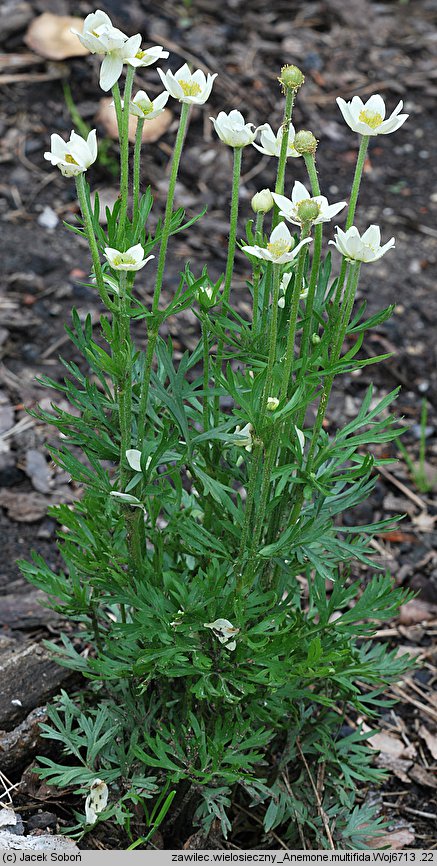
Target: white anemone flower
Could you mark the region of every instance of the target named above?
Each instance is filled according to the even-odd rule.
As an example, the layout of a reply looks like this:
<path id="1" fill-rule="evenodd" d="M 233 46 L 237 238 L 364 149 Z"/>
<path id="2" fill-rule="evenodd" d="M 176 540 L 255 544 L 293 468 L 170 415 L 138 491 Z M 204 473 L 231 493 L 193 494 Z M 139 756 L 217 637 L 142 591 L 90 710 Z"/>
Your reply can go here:
<path id="1" fill-rule="evenodd" d="M 265 124 L 264 128 L 261 132 L 261 145 L 253 142 L 253 146 L 259 151 L 265 155 L 279 158 L 281 150 L 284 128 L 280 127 L 276 135 L 269 124 Z M 286 157 L 298 158 L 302 155 L 294 148 L 295 130 L 294 126 L 290 122 L 288 134 L 287 150 Z"/>
<path id="2" fill-rule="evenodd" d="M 205 75 L 202 70 L 196 70 L 192 74 L 187 64 L 185 64 L 173 74 L 169 69 L 166 74 L 159 67 L 157 71 L 166 90 L 177 100 L 184 103 L 195 104 L 204 104 L 210 96 L 214 80 L 218 73 Z"/>
<path id="3" fill-rule="evenodd" d="M 379 225 L 371 225 L 361 236 L 355 226 L 350 227 L 346 232 L 337 227 L 337 233 L 334 241 L 328 241 L 344 256 L 347 261 L 371 263 L 376 261 L 382 257 L 387 251 L 395 246 L 395 239 L 393 236 L 385 245 L 381 246 L 381 238 Z"/>
<path id="4" fill-rule="evenodd" d="M 145 91 L 140 90 L 133 98 L 130 102 L 129 107 L 129 113 L 143 120 L 150 120 L 156 117 L 162 113 L 169 97 L 169 93 L 165 91 L 158 95 L 155 99 L 151 100 Z"/>
<path id="5" fill-rule="evenodd" d="M 282 309 L 285 308 L 285 297 L 286 293 L 292 274 L 290 273 L 284 273 L 281 280 L 279 288 L 279 292 L 278 307 Z M 300 300 L 305 300 L 307 297 L 309 292 L 309 288 L 305 283 L 299 296 Z"/>
<path id="6" fill-rule="evenodd" d="M 151 255 L 144 259 L 144 249 L 140 243 L 123 252 L 113 248 L 105 247 L 104 254 L 110 265 L 114 270 L 125 271 L 137 271 L 144 267 L 155 256 Z"/>
<path id="7" fill-rule="evenodd" d="M 347 203 L 343 201 L 330 205 L 325 196 L 312 196 L 301 182 L 295 181 L 292 192 L 291 200 L 281 194 L 272 193 L 273 198 L 279 209 L 279 214 L 290 222 L 297 225 L 301 225 L 306 221 L 304 212 L 300 209 L 301 203 L 311 202 L 316 204 L 315 213 L 318 207 L 318 214 L 314 218 L 309 220 L 314 225 L 329 221 L 346 207 Z"/>
<path id="8" fill-rule="evenodd" d="M 121 74 L 123 69 L 123 64 L 132 62 L 139 50 L 141 42 L 141 34 L 137 34 L 129 38 L 125 37 L 125 41 L 120 44 L 115 44 L 116 40 L 111 37 L 107 37 L 108 49 L 105 53 L 100 72 L 100 86 L 105 93 L 110 90 L 117 81 Z M 110 42 L 114 44 L 110 48 Z M 102 41 L 105 36 L 102 35 Z"/>
<path id="9" fill-rule="evenodd" d="M 234 627 L 230 621 L 222 618 L 218 618 L 213 623 L 204 623 L 204 627 L 211 629 L 217 638 L 225 647 L 227 649 L 231 651 L 235 650 L 236 646 L 236 641 L 231 638 L 238 634 L 240 630 Z"/>
<path id="10" fill-rule="evenodd" d="M 165 56 L 166 52 L 160 54 L 154 51 L 162 46 L 155 46 L 147 52 L 140 52 L 141 34 L 129 37 L 119 29 L 114 27 L 108 15 L 100 10 L 85 17 L 82 34 L 73 29 L 72 31 L 89 51 L 104 56 L 100 73 L 100 86 L 106 92 L 112 88 L 122 73 L 123 64 L 128 62 L 132 65 L 148 65 L 161 57 Z M 151 54 L 149 63 L 143 62 L 143 57 L 137 56 Z"/>
<path id="11" fill-rule="evenodd" d="M 127 63 L 136 68 L 149 66 L 161 59 L 167 59 L 169 56 L 169 52 L 165 50 L 162 45 L 156 45 L 146 49 L 139 49 L 134 56 L 127 59 Z"/>
<path id="12" fill-rule="evenodd" d="M 237 110 L 233 109 L 227 114 L 223 111 L 219 112 L 216 118 L 210 117 L 216 132 L 219 137 L 225 144 L 235 148 L 242 148 L 253 143 L 258 132 L 265 128 L 265 124 L 254 129 L 254 123 L 246 123 L 242 114 Z"/>
<path id="13" fill-rule="evenodd" d="M 292 261 L 298 254 L 303 246 L 311 242 L 311 238 L 306 238 L 301 241 L 293 248 L 293 239 L 287 227 L 284 222 L 280 222 L 271 233 L 267 247 L 253 246 L 245 246 L 241 249 L 248 254 L 275 264 L 284 264 Z"/>
<path id="14" fill-rule="evenodd" d="M 87 797 L 85 803 L 85 815 L 87 825 L 92 825 L 96 823 L 98 815 L 106 808 L 108 800 L 108 788 L 105 782 L 97 778 L 91 783 L 90 792 Z"/>
<path id="15" fill-rule="evenodd" d="M 86 171 L 95 161 L 97 157 L 97 151 L 96 130 L 92 130 L 89 134 L 86 140 L 73 131 L 71 132 L 69 141 L 65 142 L 59 134 L 51 134 L 51 151 L 44 152 L 44 158 L 59 168 L 64 177 L 74 177 Z"/>
<path id="16" fill-rule="evenodd" d="M 103 10 L 96 10 L 96 12 L 87 15 L 83 23 L 82 33 L 72 27 L 71 32 L 78 37 L 81 43 L 92 53 L 105 54 L 107 50 L 107 40 L 110 36 L 118 44 L 122 44 L 127 38 L 126 34 L 114 27 L 110 18 Z M 105 39 L 101 40 L 103 34 Z"/>
<path id="17" fill-rule="evenodd" d="M 350 103 L 339 97 L 336 101 L 345 121 L 352 130 L 362 135 L 370 136 L 393 133 L 408 119 L 409 114 L 400 114 L 404 103 L 400 101 L 390 116 L 385 120 L 386 110 L 383 98 L 378 94 L 374 94 L 364 104 L 359 96 L 354 96 Z"/>
<path id="18" fill-rule="evenodd" d="M 237 425 L 235 430 L 235 434 L 239 435 L 239 440 L 233 443 L 238 446 L 245 448 L 246 451 L 250 453 L 252 450 L 253 445 L 253 441 L 252 434 L 254 429 L 252 424 L 249 422 L 243 427 Z"/>
<path id="19" fill-rule="evenodd" d="M 141 465 L 141 458 L 142 452 L 137 449 L 129 449 L 125 451 L 126 455 L 126 458 L 129 465 L 134 471 L 138 472 L 142 472 Z M 148 469 L 150 465 L 152 458 L 153 457 L 149 456 L 146 461 L 145 468 Z"/>

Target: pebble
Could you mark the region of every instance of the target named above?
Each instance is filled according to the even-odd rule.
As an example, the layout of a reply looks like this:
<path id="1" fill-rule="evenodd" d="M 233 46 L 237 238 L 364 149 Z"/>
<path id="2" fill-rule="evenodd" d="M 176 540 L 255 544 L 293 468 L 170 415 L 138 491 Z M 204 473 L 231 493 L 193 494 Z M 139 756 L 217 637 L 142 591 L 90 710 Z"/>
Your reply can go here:
<path id="1" fill-rule="evenodd" d="M 46 205 L 41 213 L 38 217 L 37 221 L 39 225 L 48 230 L 53 231 L 56 227 L 58 225 L 59 219 L 56 213 L 50 206 Z"/>

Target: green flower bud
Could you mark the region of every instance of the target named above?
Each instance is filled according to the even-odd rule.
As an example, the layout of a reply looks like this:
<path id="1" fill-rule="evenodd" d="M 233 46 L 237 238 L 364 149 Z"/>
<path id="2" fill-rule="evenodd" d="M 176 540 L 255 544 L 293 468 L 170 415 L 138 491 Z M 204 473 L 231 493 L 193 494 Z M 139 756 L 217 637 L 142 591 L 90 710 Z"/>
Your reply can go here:
<path id="1" fill-rule="evenodd" d="M 319 216 L 320 211 L 320 207 L 318 203 L 312 199 L 303 199 L 297 206 L 297 213 L 302 224 L 312 222 Z"/>
<path id="2" fill-rule="evenodd" d="M 217 293 L 218 287 L 206 283 L 198 288 L 196 292 L 195 291 L 195 296 L 200 306 L 204 311 L 208 311 L 218 303 L 217 298 Z"/>
<path id="3" fill-rule="evenodd" d="M 266 409 L 269 411 L 275 411 L 279 404 L 279 399 L 272 396 L 269 396 L 267 400 Z"/>
<path id="4" fill-rule="evenodd" d="M 312 132 L 308 130 L 301 130 L 296 135 L 294 139 L 293 145 L 296 151 L 300 154 L 314 154 L 316 150 L 318 142 Z"/>
<path id="5" fill-rule="evenodd" d="M 314 333 L 311 336 L 311 341 L 314 346 L 320 344 L 321 340 L 320 336 L 318 334 Z"/>
<path id="6" fill-rule="evenodd" d="M 286 89 L 297 90 L 303 84 L 305 79 L 303 74 L 297 66 L 293 65 L 287 65 L 281 68 L 281 75 L 278 80 L 282 85 L 285 91 Z"/>
<path id="7" fill-rule="evenodd" d="M 251 203 L 252 208 L 255 213 L 267 213 L 272 209 L 274 205 L 274 201 L 271 193 L 269 189 L 263 189 L 255 194 L 252 198 Z"/>

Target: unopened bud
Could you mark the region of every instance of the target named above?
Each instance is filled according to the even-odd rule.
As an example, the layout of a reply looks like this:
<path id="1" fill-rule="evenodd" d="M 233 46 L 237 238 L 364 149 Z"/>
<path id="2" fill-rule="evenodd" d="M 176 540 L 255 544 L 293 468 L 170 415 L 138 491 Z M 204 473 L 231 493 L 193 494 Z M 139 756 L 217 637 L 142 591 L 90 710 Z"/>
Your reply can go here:
<path id="1" fill-rule="evenodd" d="M 321 340 L 320 336 L 318 334 L 314 333 L 311 336 L 311 340 L 312 344 L 316 346 L 316 345 L 320 344 Z"/>
<path id="2" fill-rule="evenodd" d="M 297 211 L 299 218 L 302 223 L 306 223 L 313 222 L 319 215 L 320 211 L 320 207 L 318 203 L 312 199 L 303 199 L 297 206 Z"/>
<path id="3" fill-rule="evenodd" d="M 269 411 L 275 411 L 279 404 L 279 399 L 271 396 L 267 399 L 266 409 Z"/>
<path id="4" fill-rule="evenodd" d="M 314 154 L 317 148 L 318 141 L 310 130 L 301 130 L 296 135 L 293 142 L 294 149 L 300 154 Z"/>
<path id="5" fill-rule="evenodd" d="M 293 65 L 287 65 L 281 68 L 281 74 L 278 80 L 282 85 L 284 89 L 289 89 L 296 90 L 303 84 L 305 79 L 303 74 L 297 66 Z"/>
<path id="6" fill-rule="evenodd" d="M 252 198 L 251 203 L 252 208 L 255 213 L 267 213 L 272 209 L 274 205 L 274 201 L 271 193 L 269 189 L 264 189 L 254 194 Z"/>

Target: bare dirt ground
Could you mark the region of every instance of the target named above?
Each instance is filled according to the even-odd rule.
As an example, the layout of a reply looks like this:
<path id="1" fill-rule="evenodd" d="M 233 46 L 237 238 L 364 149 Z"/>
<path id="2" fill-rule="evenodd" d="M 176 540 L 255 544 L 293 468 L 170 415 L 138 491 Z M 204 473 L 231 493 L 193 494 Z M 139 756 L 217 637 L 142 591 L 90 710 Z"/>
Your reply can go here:
<path id="1" fill-rule="evenodd" d="M 99 4 L 126 33 L 143 32 L 145 43 L 164 45 L 170 52 L 168 66 L 174 70 L 185 61 L 219 74 L 208 106 L 192 113 L 176 198 L 192 216 L 207 204 L 208 212 L 192 230 L 172 241 L 173 263 L 165 289 L 169 294 L 187 258 L 197 272 L 206 261 L 214 277 L 224 270 L 231 168 L 229 151 L 214 137 L 208 115 L 238 107 L 249 121 L 280 126 L 282 107 L 277 77 L 283 63 L 296 63 L 307 78 L 294 112 L 295 127 L 311 129 L 319 140 L 318 162 L 322 192 L 335 201 L 347 197 L 357 151 L 357 139 L 343 123 L 334 98 L 382 93 L 391 110 L 401 98 L 411 119 L 394 135 L 372 138 L 356 224 L 380 223 L 384 240 L 395 234 L 397 250 L 364 272 L 361 293 L 371 313 L 394 302 L 394 316 L 368 338 L 368 354 L 394 353 L 387 361 L 341 383 L 328 416 L 333 428 L 354 415 L 367 385 L 373 379 L 378 397 L 401 384 L 396 410 L 401 424 L 409 428 L 403 440 L 414 461 L 418 457 L 421 401 L 427 402 L 426 453 L 428 479 L 437 476 L 437 391 L 436 340 L 437 176 L 435 159 L 437 74 L 437 0 L 413 0 L 404 2 L 260 0 L 213 3 L 209 0 L 107 2 Z M 65 103 L 63 83 L 67 82 L 79 114 L 102 137 L 96 57 L 53 62 L 33 54 L 23 40 L 27 26 L 36 15 L 47 11 L 84 16 L 94 9 L 89 3 L 69 0 L 0 0 L 0 12 L 15 9 L 6 15 L 0 55 L 0 227 L 3 264 L 0 297 L 0 653 L 24 653 L 44 675 L 45 688 L 16 689 L 21 705 L 10 704 L 0 723 L 0 767 L 8 780 L 18 783 L 23 769 L 41 745 L 17 747 L 27 737 L 15 727 L 59 688 L 63 677 L 45 656 L 39 641 L 60 628 L 56 618 L 47 614 L 21 576 L 14 561 L 37 549 L 52 565 L 56 563 L 55 524 L 47 514 L 49 505 L 75 496 L 67 481 L 46 459 L 45 445 L 55 434 L 25 414 L 37 402 L 49 407 L 51 392 L 37 383 L 37 375 L 63 376 L 57 355 L 73 356 L 64 331 L 72 305 L 98 319 L 99 305 L 93 292 L 80 284 L 90 271 L 85 245 L 61 225 L 77 211 L 74 186 L 42 159 L 52 131 L 67 136 L 73 124 Z M 382 792 L 373 792 L 396 833 L 406 833 L 400 846 L 433 847 L 437 817 L 434 768 L 437 757 L 434 641 L 437 630 L 436 484 L 426 493 L 419 492 L 402 459 L 378 482 L 373 496 L 358 516 L 364 523 L 397 513 L 407 514 L 403 522 L 375 542 L 375 561 L 389 567 L 398 583 L 411 586 L 419 594 L 397 622 L 382 630 L 381 639 L 397 642 L 418 658 L 422 665 L 395 693 L 398 703 L 384 717 L 383 763 L 394 773 Z M 156 219 L 163 204 L 178 107 L 168 131 L 144 152 L 143 182 L 153 187 Z M 68 804 L 57 805 L 52 793 L 40 793 L 26 774 L 19 790 L 29 830 L 68 822 Z M 248 147 L 244 154 L 240 228 L 243 235 L 254 191 L 273 184 L 275 163 Z M 195 338 L 196 320 L 189 312 L 170 325 L 177 352 Z M 110 198 L 114 180 L 108 167 L 94 166 L 91 183 Z M 237 261 L 234 293 L 244 312 L 247 264 L 242 256 Z M 154 96 L 162 89 L 153 66 L 138 75 L 138 85 Z M 303 160 L 294 160 L 288 170 L 288 188 L 296 178 L 306 182 Z M 241 817 L 235 817 L 234 845 L 247 838 Z M 41 810 L 52 817 L 34 821 Z"/>

